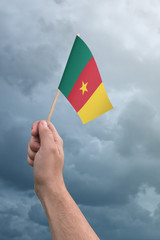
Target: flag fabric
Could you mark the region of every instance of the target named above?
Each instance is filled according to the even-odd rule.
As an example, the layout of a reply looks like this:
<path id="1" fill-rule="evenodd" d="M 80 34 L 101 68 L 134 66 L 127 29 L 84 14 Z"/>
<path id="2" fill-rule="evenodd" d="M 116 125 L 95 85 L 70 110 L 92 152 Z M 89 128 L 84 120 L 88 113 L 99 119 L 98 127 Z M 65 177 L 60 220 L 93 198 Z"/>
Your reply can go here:
<path id="1" fill-rule="evenodd" d="M 58 88 L 68 100 L 74 108 L 78 114 L 84 124 L 92 120 L 106 112 L 112 109 L 113 107 L 108 97 L 103 84 L 97 65 L 91 52 L 87 46 L 81 38 L 77 35 L 74 43 L 69 57 L 60 83 Z"/>

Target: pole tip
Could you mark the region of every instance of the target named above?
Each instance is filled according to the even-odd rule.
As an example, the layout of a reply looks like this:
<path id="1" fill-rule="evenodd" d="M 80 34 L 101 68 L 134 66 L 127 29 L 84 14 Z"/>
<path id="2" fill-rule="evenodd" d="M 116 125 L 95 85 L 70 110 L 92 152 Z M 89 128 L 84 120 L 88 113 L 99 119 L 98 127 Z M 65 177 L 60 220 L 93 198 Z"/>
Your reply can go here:
<path id="1" fill-rule="evenodd" d="M 77 33 L 77 36 L 80 37 L 80 35 L 81 34 Z"/>

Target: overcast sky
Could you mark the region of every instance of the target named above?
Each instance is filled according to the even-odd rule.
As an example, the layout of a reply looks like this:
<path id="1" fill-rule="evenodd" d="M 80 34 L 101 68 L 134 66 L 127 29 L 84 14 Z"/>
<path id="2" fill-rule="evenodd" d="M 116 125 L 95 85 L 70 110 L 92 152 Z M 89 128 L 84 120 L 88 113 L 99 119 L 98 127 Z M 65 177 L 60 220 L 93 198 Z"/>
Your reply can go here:
<path id="1" fill-rule="evenodd" d="M 160 110 L 159 106 L 160 98 L 159 92 L 160 86 L 160 2 L 156 0 L 100 0 L 13 0 L 0 0 L 0 7 L 0 240 L 47 240 L 51 239 L 47 220 L 39 201 L 35 195 L 32 169 L 27 163 L 27 145 L 30 138 L 31 125 L 34 121 L 47 118 L 54 97 L 76 34 L 80 33 L 81 38 L 85 41 L 93 53 L 101 74 L 103 82 L 114 109 L 83 126 L 79 117 L 64 96 L 60 94 L 52 117 L 52 121 L 64 141 L 65 162 L 64 167 L 64 175 L 67 188 L 98 235 L 103 240 L 160 240 L 160 144 Z"/>

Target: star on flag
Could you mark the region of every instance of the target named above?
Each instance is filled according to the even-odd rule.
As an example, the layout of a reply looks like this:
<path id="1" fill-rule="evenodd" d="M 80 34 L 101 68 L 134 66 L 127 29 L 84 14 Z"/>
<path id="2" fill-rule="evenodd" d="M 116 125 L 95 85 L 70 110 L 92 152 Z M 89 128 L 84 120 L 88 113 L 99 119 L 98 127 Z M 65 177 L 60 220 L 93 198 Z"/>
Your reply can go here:
<path id="1" fill-rule="evenodd" d="M 88 92 L 87 86 L 88 82 L 85 84 L 82 80 L 82 87 L 79 89 L 82 90 L 82 95 L 84 95 L 84 92 Z"/>

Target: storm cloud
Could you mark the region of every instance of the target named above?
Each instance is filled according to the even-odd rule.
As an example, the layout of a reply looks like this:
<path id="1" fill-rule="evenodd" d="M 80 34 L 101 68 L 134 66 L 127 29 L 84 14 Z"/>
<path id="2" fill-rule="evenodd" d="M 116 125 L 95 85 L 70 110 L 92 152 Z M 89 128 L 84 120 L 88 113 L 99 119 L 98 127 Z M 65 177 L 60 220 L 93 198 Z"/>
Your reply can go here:
<path id="1" fill-rule="evenodd" d="M 100 71 L 105 88 L 115 109 L 83 126 L 75 111 L 62 94 L 60 95 L 53 114 L 52 121 L 64 141 L 65 162 L 64 167 L 64 177 L 67 188 L 79 206 L 89 222 L 102 240 L 108 239 L 115 240 L 140 240 L 160 239 L 159 225 L 160 221 L 160 161 L 160 130 L 159 125 L 160 119 L 159 102 L 160 50 L 159 46 L 160 38 L 159 23 L 160 2 L 156 0 L 132 1 L 128 0 L 100 1 L 95 0 L 91 1 L 55 0 L 35 0 L 31 1 L 21 0 L 1 0 L 0 5 L 0 135 L 0 221 L 2 228 L 0 228 L 0 240 L 11 240 L 51 239 L 48 223 L 42 207 L 34 192 L 33 170 L 27 163 L 27 145 L 30 138 L 31 125 L 34 121 L 46 118 L 54 97 L 76 34 L 79 33 L 90 48 L 95 58 Z"/>

